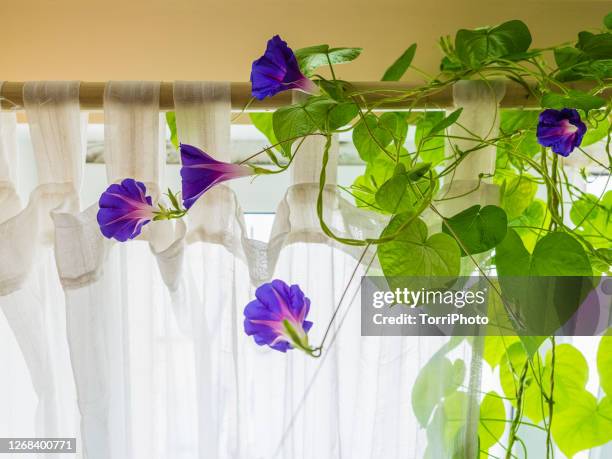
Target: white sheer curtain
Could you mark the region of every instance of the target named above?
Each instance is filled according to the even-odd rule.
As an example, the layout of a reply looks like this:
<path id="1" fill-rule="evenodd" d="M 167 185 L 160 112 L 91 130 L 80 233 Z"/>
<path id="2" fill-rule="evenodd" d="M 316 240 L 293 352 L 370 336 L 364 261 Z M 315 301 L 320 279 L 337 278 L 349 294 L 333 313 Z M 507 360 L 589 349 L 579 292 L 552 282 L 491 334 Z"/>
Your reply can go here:
<path id="1" fill-rule="evenodd" d="M 438 458 L 411 410 L 411 390 L 420 369 L 448 338 L 360 337 L 359 281 L 362 274 L 377 271 L 373 248 L 351 248 L 334 243 L 321 232 L 315 209 L 323 141 L 307 139 L 291 169 L 292 183 L 278 207 L 269 241 L 249 240 L 241 208 L 231 186 L 218 185 L 192 206 L 186 222 L 152 222 L 136 241 L 118 245 L 103 238 L 96 223 L 97 204 L 81 209 L 78 197 L 82 179 L 84 131 L 78 104 L 78 82 L 27 83 L 25 100 L 40 182 L 23 209 L 15 194 L 15 113 L 0 113 L 0 294 L 2 343 L 0 361 L 6 376 L 0 379 L 0 400 L 8 415 L 0 417 L 0 436 L 78 436 L 80 456 L 90 459 L 335 458 Z M 164 121 L 158 110 L 159 82 L 108 82 L 105 93 L 105 160 L 108 183 L 130 176 L 145 183 L 156 200 L 165 188 Z M 315 360 L 297 351 L 284 354 L 256 345 L 243 331 L 243 311 L 258 284 L 276 278 L 300 285 L 312 302 L 310 341 L 318 345 L 337 305 L 339 310 L 321 358 Z M 233 160 L 230 148 L 230 92 L 228 83 L 175 82 L 174 97 L 179 138 L 222 160 Z M 338 145 L 333 145 L 325 197 L 324 218 L 338 235 L 358 238 L 378 236 L 386 221 L 342 199 L 334 188 Z M 495 126 L 497 99 L 488 92 L 471 92 L 476 101 L 464 100 L 466 126 L 478 133 Z M 471 366 L 471 347 L 463 343 L 453 352 L 467 362 L 472 407 L 478 402 L 481 370 L 477 358 Z M 465 406 L 473 427 L 478 415 Z"/>
<path id="2" fill-rule="evenodd" d="M 2 159 L 0 163 L 4 199 L 0 200 L 0 307 L 3 312 L 2 331 L 12 330 L 14 340 L 7 350 L 12 353 L 5 358 L 18 364 L 11 368 L 3 367 L 3 380 L 14 379 L 18 386 L 5 381 L 8 387 L 1 395 L 3 403 L 14 415 L 2 421 L 8 424 L 6 436 L 74 437 L 78 420 L 75 403 L 74 386 L 66 342 L 64 296 L 58 279 L 52 247 L 53 233 L 52 210 L 61 206 L 69 210 L 77 210 L 83 160 L 83 125 L 78 103 L 78 82 L 56 83 L 27 83 L 24 89 L 24 99 L 37 166 L 38 185 L 23 208 L 16 197 L 15 169 L 17 154 L 15 143 L 15 114 L 2 114 Z M 14 354 L 17 349 L 32 378 L 24 378 L 22 364 L 18 363 Z M 34 413 L 32 409 L 32 389 L 36 395 Z"/>
<path id="3" fill-rule="evenodd" d="M 446 340 L 440 339 L 359 337 L 359 279 L 373 261 L 374 250 L 335 245 L 321 231 L 316 213 L 317 183 L 323 146 L 321 139 L 308 139 L 291 169 L 292 184 L 278 207 L 270 241 L 248 240 L 241 209 L 231 188 L 220 185 L 207 194 L 191 209 L 187 223 L 152 222 L 137 241 L 119 246 L 101 237 L 95 218 L 97 205 L 80 211 L 77 204 L 66 208 L 64 197 L 44 208 L 43 217 L 52 211 L 55 225 L 55 257 L 65 295 L 66 333 L 78 399 L 83 456 L 90 458 L 193 457 L 208 458 L 423 457 L 427 441 L 411 413 L 410 390 L 420 367 Z M 105 159 L 109 183 L 127 176 L 142 180 L 158 198 L 164 166 L 158 108 L 159 84 L 110 82 L 105 93 Z M 255 286 L 274 277 L 300 285 L 313 302 L 311 342 L 318 343 L 338 303 L 340 308 L 321 359 L 312 359 L 296 352 L 285 355 L 256 345 L 243 332 L 242 309 L 253 295 Z M 230 96 L 228 83 L 176 82 L 175 91 L 177 123 L 180 141 L 197 145 L 219 159 L 232 160 L 229 145 Z M 346 237 L 377 237 L 386 221 L 354 207 L 334 191 L 338 152 L 335 144 L 328 169 L 329 185 L 325 192 L 325 218 L 336 233 Z M 54 126 L 66 143 L 82 145 L 82 134 L 73 120 L 72 127 Z M 62 171 L 79 170 L 83 157 L 74 155 L 71 167 L 57 168 Z M 30 369 L 33 383 L 45 387 L 45 376 Z M 40 337 L 50 332 L 46 326 L 38 334 L 30 324 L 24 328 Z M 71 111 L 78 113 L 76 94 L 72 88 Z M 61 93 L 75 86 L 67 83 L 53 86 Z M 63 349 L 52 354 L 67 359 L 68 352 Z M 48 419 L 41 424 L 47 427 L 59 425 Z M 57 317 L 63 318 L 63 308 L 56 308 Z M 42 306 L 31 305 L 39 313 Z"/>
<path id="4" fill-rule="evenodd" d="M 56 256 L 61 279 L 65 288 L 67 333 L 78 396 L 84 455 L 89 458 L 108 458 L 171 457 L 170 451 L 178 446 L 173 443 L 191 423 L 180 409 L 183 397 L 189 397 L 188 377 L 191 366 L 183 367 L 190 346 L 174 346 L 174 339 L 180 340 L 180 334 L 171 312 L 168 292 L 151 255 L 143 255 L 143 242 L 137 241 L 129 245 L 112 244 L 100 236 L 95 217 L 97 204 L 80 213 L 56 213 Z M 109 82 L 105 92 L 105 159 L 109 182 L 126 177 L 132 177 L 145 183 L 155 198 L 160 196 L 163 161 L 160 124 L 163 120 L 158 112 L 159 83 L 139 82 Z M 155 253 L 171 250 L 175 235 L 185 233 L 182 223 L 156 222 L 148 226 L 140 239 L 147 240 Z"/>

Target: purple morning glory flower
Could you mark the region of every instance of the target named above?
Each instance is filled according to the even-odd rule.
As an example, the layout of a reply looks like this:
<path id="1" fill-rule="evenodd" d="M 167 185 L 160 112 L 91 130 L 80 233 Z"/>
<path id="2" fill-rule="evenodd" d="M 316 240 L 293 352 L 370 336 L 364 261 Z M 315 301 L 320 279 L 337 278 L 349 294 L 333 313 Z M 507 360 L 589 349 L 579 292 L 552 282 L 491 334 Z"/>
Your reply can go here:
<path id="1" fill-rule="evenodd" d="M 119 184 L 111 184 L 99 199 L 99 210 L 97 216 L 97 220 L 103 235 L 108 238 L 113 238 L 121 242 L 134 238 L 139 235 L 143 226 L 154 218 L 154 210 L 151 197 L 146 195 L 146 186 L 141 182 L 129 178 L 124 180 Z"/>
<path id="2" fill-rule="evenodd" d="M 288 285 L 281 280 L 273 280 L 272 282 L 261 285 L 256 291 L 256 299 L 250 302 L 244 309 L 244 328 L 247 335 L 252 336 L 259 346 L 267 345 L 278 351 L 285 352 L 289 349 L 298 348 L 310 353 L 307 334 L 312 326 L 312 322 L 306 320 L 310 307 L 310 301 L 304 294 L 298 285 Z"/>
<path id="3" fill-rule="evenodd" d="M 537 138 L 540 145 L 547 147 L 551 147 L 552 151 L 562 156 L 566 157 L 572 152 L 575 147 L 579 146 L 586 131 L 586 125 L 581 121 L 579 113 L 574 109 L 563 108 L 562 110 L 550 109 L 546 109 L 540 114 L 537 129 Z"/>
<path id="4" fill-rule="evenodd" d="M 221 182 L 232 179 L 247 176 L 253 174 L 253 170 L 248 166 L 218 161 L 213 158 L 198 148 L 187 144 L 181 144 L 180 147 L 182 166 L 181 168 L 183 204 L 187 210 L 193 205 L 198 198 L 215 185 Z"/>
<path id="5" fill-rule="evenodd" d="M 252 91 L 252 95 L 256 98 L 260 100 L 286 90 L 291 89 L 297 89 L 309 93 L 318 93 L 318 88 L 311 80 L 304 76 L 300 70 L 295 54 L 279 36 L 275 35 L 268 41 L 266 50 L 263 56 L 253 62 L 251 75 Z"/>

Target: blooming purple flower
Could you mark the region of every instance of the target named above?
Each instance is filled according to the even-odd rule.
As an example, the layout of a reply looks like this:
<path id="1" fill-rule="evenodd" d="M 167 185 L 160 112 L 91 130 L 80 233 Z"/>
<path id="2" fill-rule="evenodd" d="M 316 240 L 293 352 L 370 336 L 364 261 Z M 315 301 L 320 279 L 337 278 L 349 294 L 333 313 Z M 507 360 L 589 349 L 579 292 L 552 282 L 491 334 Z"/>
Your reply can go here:
<path id="1" fill-rule="evenodd" d="M 242 165 L 218 161 L 196 147 L 186 144 L 181 144 L 180 147 L 182 166 L 181 168 L 183 204 L 187 210 L 193 205 L 198 198 L 215 185 L 226 180 L 252 175 L 253 171 L 250 167 Z"/>
<path id="2" fill-rule="evenodd" d="M 103 235 L 108 238 L 113 238 L 121 242 L 134 238 L 139 235 L 143 226 L 154 218 L 154 210 L 151 197 L 146 196 L 146 188 L 144 184 L 128 177 L 119 184 L 111 184 L 99 199 L 99 210 L 97 216 L 97 220 Z"/>
<path id="3" fill-rule="evenodd" d="M 537 138 L 540 145 L 551 148 L 553 152 L 566 157 L 572 152 L 575 147 L 579 146 L 586 131 L 586 125 L 581 121 L 579 113 L 574 109 L 563 108 L 562 110 L 546 109 L 540 114 L 537 129 Z"/>
<path id="4" fill-rule="evenodd" d="M 310 308 L 310 301 L 304 294 L 298 285 L 288 285 L 280 280 L 274 280 L 269 283 L 261 285 L 256 291 L 256 299 L 250 302 L 244 309 L 244 328 L 247 335 L 252 336 L 258 345 L 267 345 L 276 350 L 284 352 L 295 347 L 306 351 L 310 351 L 307 334 L 312 326 L 312 322 L 305 320 Z"/>
<path id="5" fill-rule="evenodd" d="M 318 93 L 318 88 L 311 80 L 304 76 L 300 70 L 295 54 L 279 36 L 275 35 L 268 41 L 266 50 L 263 56 L 253 62 L 251 75 L 252 91 L 252 95 L 256 98 L 260 100 L 286 90 L 291 89 L 297 89 L 309 93 Z"/>

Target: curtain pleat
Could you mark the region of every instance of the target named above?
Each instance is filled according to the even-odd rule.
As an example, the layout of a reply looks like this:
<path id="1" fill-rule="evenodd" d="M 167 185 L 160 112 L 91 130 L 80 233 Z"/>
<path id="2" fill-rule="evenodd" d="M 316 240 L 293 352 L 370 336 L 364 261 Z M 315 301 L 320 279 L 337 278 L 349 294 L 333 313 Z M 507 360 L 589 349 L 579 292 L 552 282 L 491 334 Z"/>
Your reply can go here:
<path id="1" fill-rule="evenodd" d="M 36 406 L 36 397 L 32 387 L 30 375 L 18 344 L 4 314 L 0 314 L 0 337 L 4 338 L 0 347 L 0 367 L 12 377 L 0 378 L 0 406 L 6 415 L 0 418 L 0 431 L 7 436 L 15 435 L 21 431 L 32 431 Z M 18 185 L 17 181 L 18 169 L 17 134 L 17 120 L 15 111 L 0 111 L 0 224 L 13 216 L 21 210 L 21 201 L 16 189 Z M 32 396 L 27 398 L 20 395 L 25 392 Z"/>
<path id="2" fill-rule="evenodd" d="M 50 211 L 61 208 L 77 211 L 79 207 L 78 193 L 84 158 L 81 118 L 78 99 L 78 82 L 28 82 L 24 88 L 24 97 L 36 161 L 39 186 L 32 192 L 27 206 L 20 213 L 5 221 L 0 226 L 0 259 L 12 261 L 0 266 L 0 294 L 6 294 L 18 289 L 28 274 L 39 248 L 50 244 L 53 240 L 53 224 Z"/>
<path id="3" fill-rule="evenodd" d="M 186 405 L 183 399 L 189 400 L 186 381 L 181 381 L 179 375 L 188 375 L 190 366 L 183 367 L 181 352 L 184 344 L 173 346 L 174 337 L 180 338 L 180 333 L 171 313 L 169 293 L 173 288 L 172 264 L 176 264 L 176 247 L 172 244 L 184 234 L 184 224 L 165 221 L 150 223 L 132 246 L 111 243 L 103 238 L 97 227 L 96 216 L 98 208 L 96 204 L 81 213 L 56 213 L 56 247 L 59 271 L 66 293 L 67 315 L 67 332 L 78 395 L 84 453 L 89 458 L 110 458 L 169 457 L 175 441 L 181 438 L 182 422 L 190 422 L 177 407 Z M 109 82 L 105 91 L 105 162 L 109 182 L 116 182 L 128 177 L 144 182 L 154 201 L 160 198 L 165 170 L 164 121 L 158 110 L 159 82 Z M 161 261 L 157 270 L 151 251 Z M 148 241 L 150 250 L 140 241 Z"/>
<path id="4" fill-rule="evenodd" d="M 112 183 L 130 177 L 144 182 L 148 189 L 152 187 L 156 189 L 160 184 L 160 172 L 165 161 L 160 145 L 159 82 L 123 82 L 111 81 L 106 84 L 104 99 L 104 114 L 105 120 L 104 131 L 105 147 L 104 152 L 108 181 Z"/>
<path id="5" fill-rule="evenodd" d="M 78 210 L 79 202 L 78 194 L 84 157 L 83 136 L 84 121 L 80 111 L 78 99 L 79 82 L 30 82 L 24 86 L 24 98 L 38 171 L 38 187 L 31 193 L 27 206 L 15 213 L 15 202 L 4 202 L 14 215 L 0 223 L 0 307 L 8 325 L 12 331 L 28 369 L 32 387 L 37 401 L 34 430 L 25 431 L 43 437 L 77 436 L 77 416 L 74 386 L 66 342 L 65 309 L 63 294 L 58 277 L 51 243 L 54 231 L 51 213 L 57 209 Z M 14 120 L 3 115 L 2 121 L 9 119 L 11 134 L 2 139 L 5 164 L 15 160 Z M 25 385 L 19 397 L 28 393 Z M 9 177 L 15 177 L 15 171 L 10 169 Z M 0 214 L 5 215 L 4 209 L 0 209 Z M 50 454 L 44 457 L 57 457 Z"/>
<path id="6" fill-rule="evenodd" d="M 175 309 L 191 318 L 195 348 L 199 414 L 199 457 L 299 457 L 340 457 L 339 406 L 338 363 L 349 356 L 332 355 L 323 366 L 323 360 L 311 360 L 301 355 L 280 355 L 274 350 L 257 348 L 243 332 L 243 308 L 254 293 L 246 280 L 250 277 L 254 285 L 276 277 L 291 283 L 297 283 L 313 295 L 319 332 L 330 317 L 361 252 L 355 250 L 352 256 L 338 249 L 321 231 L 316 211 L 320 165 L 324 143 L 320 138 L 309 138 L 303 144 L 291 170 L 292 184 L 278 208 L 269 243 L 247 239 L 241 210 L 230 187 L 218 186 L 203 196 L 190 210 L 186 239 L 192 245 L 187 251 L 184 279 L 195 279 L 192 285 L 185 283 L 180 287 L 191 291 L 175 295 Z M 178 135 L 182 142 L 196 145 L 218 159 L 228 160 L 230 104 L 230 93 L 225 83 L 176 82 L 174 94 Z M 383 228 L 384 218 L 375 218 L 349 204 L 330 186 L 326 190 L 325 217 L 340 235 L 350 237 L 377 236 Z M 359 271 L 350 286 L 352 297 L 343 307 L 358 315 L 356 291 L 361 276 Z M 328 169 L 331 185 L 335 182 L 337 145 L 335 140 Z M 295 428 L 305 417 L 322 421 L 303 424 L 312 430 L 304 437 L 304 428 Z M 316 439 L 317 448 L 304 448 L 305 442 L 310 444 Z M 190 307 L 180 303 L 195 301 Z"/>
<path id="7" fill-rule="evenodd" d="M 190 208 L 186 238 L 192 245 L 187 256 L 189 261 L 183 269 L 189 282 L 182 282 L 180 288 L 184 289 L 180 296 L 175 295 L 174 307 L 180 322 L 185 313 L 191 320 L 190 334 L 193 340 L 196 383 L 197 431 L 198 457 L 239 457 L 240 444 L 237 413 L 239 409 L 238 388 L 241 382 L 235 366 L 238 354 L 236 339 L 237 333 L 236 313 L 239 300 L 249 296 L 248 273 L 242 248 L 246 233 L 242 212 L 233 191 L 227 186 L 219 185 L 208 192 Z M 174 94 L 178 135 L 182 142 L 197 146 L 215 158 L 224 161 L 230 161 L 230 127 L 231 107 L 229 82 L 175 82 Z M 237 301 L 236 292 L 242 297 Z"/>
<path id="8" fill-rule="evenodd" d="M 16 191 L 17 181 L 18 161 L 16 131 L 17 127 L 16 111 L 0 111 L 0 208 L 2 212 L 0 216 L 0 223 L 12 217 L 20 210 L 21 206 L 20 199 Z M 0 81 L 0 90 L 3 83 Z"/>
<path id="9" fill-rule="evenodd" d="M 453 86 L 454 110 L 461 108 L 462 110 L 458 123 L 453 125 L 449 129 L 449 134 L 453 140 L 447 142 L 447 155 L 457 155 L 461 152 L 467 151 L 477 146 L 478 142 L 468 138 L 476 135 L 482 139 L 493 139 L 498 136 L 500 123 L 499 104 L 505 93 L 505 85 L 500 81 L 495 80 L 487 81 L 471 81 L 467 80 L 459 82 Z M 495 168 L 496 148 L 493 144 L 482 148 L 472 151 L 468 157 L 458 165 L 450 179 L 446 180 L 440 191 L 440 197 L 445 198 L 440 204 L 440 209 L 444 215 L 452 215 L 474 204 L 486 205 L 499 203 L 499 187 L 491 183 Z M 483 175 L 482 180 L 478 178 L 479 174 Z"/>
<path id="10" fill-rule="evenodd" d="M 499 105 L 505 93 L 505 84 L 501 81 L 465 81 L 459 82 L 453 86 L 454 110 L 462 108 L 458 122 L 449 128 L 450 139 L 447 143 L 447 155 L 454 156 L 475 147 L 479 143 L 465 138 L 476 136 L 484 140 L 498 137 L 500 121 Z M 440 192 L 441 198 L 455 198 L 441 201 L 439 210 L 443 216 L 450 217 L 463 210 L 474 205 L 499 205 L 499 186 L 491 182 L 495 169 L 496 146 L 488 145 L 472 152 L 464 161 L 460 162 L 453 174 L 445 182 Z M 469 359 L 465 359 L 467 371 L 466 397 L 463 409 L 465 413 L 465 426 L 463 434 L 463 453 L 470 457 L 479 456 L 479 441 L 478 437 L 480 401 L 482 397 L 482 366 L 485 329 L 480 328 L 481 336 L 472 337 Z M 473 258 L 462 257 L 461 275 L 470 275 L 481 276 L 474 265 L 474 259 L 485 269 L 492 253 L 488 251 Z"/>

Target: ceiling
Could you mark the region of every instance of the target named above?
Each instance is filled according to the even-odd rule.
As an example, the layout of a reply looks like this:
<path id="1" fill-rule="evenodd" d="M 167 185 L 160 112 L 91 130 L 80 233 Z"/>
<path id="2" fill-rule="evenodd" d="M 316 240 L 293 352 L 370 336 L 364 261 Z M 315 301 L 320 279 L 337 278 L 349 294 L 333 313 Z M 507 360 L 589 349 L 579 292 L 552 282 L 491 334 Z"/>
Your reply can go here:
<path id="1" fill-rule="evenodd" d="M 365 49 L 357 62 L 338 68 L 339 77 L 350 80 L 378 80 L 386 68 L 411 42 L 419 43 L 414 65 L 430 72 L 436 71 L 440 58 L 436 42 L 439 36 L 453 33 L 459 28 L 493 25 L 511 19 L 522 19 L 531 28 L 535 46 L 546 46 L 573 39 L 578 31 L 601 26 L 603 16 L 612 8 L 611 1 L 560 0 L 535 1 L 457 0 L 370 0 L 302 1 L 280 0 L 108 0 L 104 1 L 64 0 L 1 0 L 2 22 L 0 29 L 0 80 L 72 79 L 92 81 L 120 79 L 176 80 L 183 79 L 247 81 L 251 62 L 262 53 L 267 39 L 274 34 L 280 34 L 294 48 L 324 43 L 336 46 L 359 46 Z M 418 82 L 419 76 L 415 73 L 407 78 Z"/>

